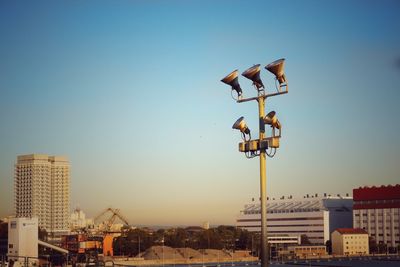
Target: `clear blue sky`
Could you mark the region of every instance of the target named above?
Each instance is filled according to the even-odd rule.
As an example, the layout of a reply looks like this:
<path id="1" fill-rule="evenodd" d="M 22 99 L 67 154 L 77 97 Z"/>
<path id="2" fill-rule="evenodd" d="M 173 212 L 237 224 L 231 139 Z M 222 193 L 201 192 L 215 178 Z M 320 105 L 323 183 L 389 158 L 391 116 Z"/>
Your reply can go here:
<path id="1" fill-rule="evenodd" d="M 90 217 L 110 206 L 120 209 L 133 224 L 201 224 L 204 220 L 214 224 L 232 224 L 243 205 L 259 195 L 258 159 L 248 160 L 236 150 L 241 135 L 230 128 L 234 121 L 243 114 L 253 132 L 257 132 L 257 103 L 236 104 L 231 98 L 229 88 L 219 80 L 236 68 L 242 71 L 256 63 L 265 64 L 282 57 L 286 58 L 286 72 L 290 87 L 290 94 L 268 99 L 266 111 L 276 110 L 283 127 L 282 145 L 274 159 L 267 159 L 268 191 L 270 196 L 292 195 L 300 197 L 308 193 L 350 193 L 353 188 L 365 185 L 395 184 L 400 182 L 400 104 L 400 5 L 398 1 L 314 1 L 169 1 L 0 1 L 0 218 L 13 213 L 13 166 L 17 155 L 32 153 L 69 156 L 71 164 L 71 209 L 79 205 Z M 248 80 L 240 78 L 245 96 L 252 96 L 256 93 Z M 274 87 L 273 77 L 263 69 L 262 78 L 269 90 Z"/>

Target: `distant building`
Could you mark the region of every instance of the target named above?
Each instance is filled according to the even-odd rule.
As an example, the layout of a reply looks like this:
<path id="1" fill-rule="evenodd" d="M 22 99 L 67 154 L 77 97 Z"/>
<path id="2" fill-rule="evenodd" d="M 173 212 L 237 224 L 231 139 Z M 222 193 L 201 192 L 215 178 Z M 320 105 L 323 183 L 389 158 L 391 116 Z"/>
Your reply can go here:
<path id="1" fill-rule="evenodd" d="M 70 204 L 70 168 L 68 160 L 64 157 L 35 154 L 18 156 L 15 166 L 15 203 L 16 217 L 38 217 L 38 221 L 39 227 L 46 229 L 46 231 L 57 235 L 69 232 Z"/>
<path id="2" fill-rule="evenodd" d="M 346 227 L 352 227 L 352 209 L 353 201 L 351 197 L 343 197 L 339 196 L 335 197 L 327 196 L 321 197 L 315 196 L 299 199 L 291 199 L 267 200 L 267 231 L 270 236 L 283 236 L 287 235 L 296 236 L 306 235 L 312 244 L 323 244 L 330 239 L 330 234 L 334 229 Z M 260 231 L 261 227 L 261 215 L 259 203 L 246 204 L 237 219 L 237 227 L 245 229 L 249 231 Z"/>
<path id="3" fill-rule="evenodd" d="M 340 228 L 335 230 L 332 234 L 331 243 L 332 241 L 332 254 L 339 255 L 364 255 L 369 254 L 369 245 L 368 234 L 365 230 L 361 229 L 347 228 Z"/>
<path id="4" fill-rule="evenodd" d="M 311 246 L 313 245 L 303 245 L 301 246 L 293 246 L 289 247 L 289 252 L 295 257 L 299 259 L 306 259 L 317 258 L 322 257 L 327 255 L 326 248 L 326 246 L 322 245 L 318 246 L 318 245 Z"/>
<path id="5" fill-rule="evenodd" d="M 94 228 L 94 220 L 92 219 L 86 219 L 86 215 L 85 214 L 81 209 L 78 208 L 77 207 L 71 215 L 70 222 L 70 226 L 71 230 L 75 230 L 85 228 Z"/>
<path id="6" fill-rule="evenodd" d="M 394 186 L 362 187 L 353 190 L 354 203 L 353 210 L 353 227 L 363 229 L 367 231 L 370 237 L 374 239 L 379 244 L 386 244 L 390 247 L 397 247 L 400 243 L 400 221 L 400 185 L 398 184 Z"/>
<path id="7" fill-rule="evenodd" d="M 38 253 L 38 218 L 14 218 L 9 220 L 8 225 L 8 248 L 7 255 L 10 260 L 23 262 L 25 261 L 25 257 L 29 257 L 28 261 L 37 263 Z"/>

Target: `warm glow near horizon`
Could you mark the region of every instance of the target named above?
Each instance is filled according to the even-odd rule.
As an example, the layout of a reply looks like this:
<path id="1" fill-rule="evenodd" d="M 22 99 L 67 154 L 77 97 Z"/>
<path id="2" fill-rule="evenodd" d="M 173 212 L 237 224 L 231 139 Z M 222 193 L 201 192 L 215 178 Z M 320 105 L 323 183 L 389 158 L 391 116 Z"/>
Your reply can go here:
<path id="1" fill-rule="evenodd" d="M 256 1 L 250 5 L 245 1 L 177 1 L 23 2 L 0 2 L 0 219 L 13 213 L 14 164 L 18 155 L 37 153 L 68 156 L 71 166 L 71 211 L 78 206 L 91 218 L 107 207 L 119 208 L 132 225 L 200 225 L 207 220 L 211 225 L 234 224 L 237 215 L 246 203 L 259 196 L 259 163 L 257 158 L 249 160 L 238 152 L 239 132 L 232 129 L 232 124 L 243 115 L 253 133 L 257 135 L 257 106 L 255 102 L 237 104 L 231 98 L 229 86 L 219 81 L 236 68 L 241 73 L 254 64 L 261 64 L 261 78 L 270 93 L 275 89 L 274 77 L 264 69 L 265 65 L 279 58 L 286 58 L 285 68 L 290 87 L 288 94 L 268 99 L 265 113 L 275 110 L 282 125 L 281 147 L 273 159 L 267 158 L 267 195 L 278 198 L 282 195 L 300 197 L 308 193 L 351 194 L 353 188 L 366 185 L 397 184 L 400 180 L 400 144 L 399 137 L 400 68 L 399 1 L 280 1 L 276 3 Z M 244 97 L 256 96 L 256 92 L 246 78 L 239 77 Z"/>

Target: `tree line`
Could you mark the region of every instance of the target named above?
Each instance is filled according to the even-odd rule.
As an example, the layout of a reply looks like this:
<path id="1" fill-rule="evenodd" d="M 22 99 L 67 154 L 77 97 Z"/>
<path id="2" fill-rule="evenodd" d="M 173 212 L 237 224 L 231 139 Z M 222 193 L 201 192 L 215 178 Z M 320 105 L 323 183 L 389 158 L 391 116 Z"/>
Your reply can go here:
<path id="1" fill-rule="evenodd" d="M 184 228 L 160 229 L 154 232 L 147 229 L 143 229 L 139 228 L 128 230 L 121 236 L 114 239 L 114 255 L 126 255 L 135 256 L 153 246 L 163 245 L 175 248 L 211 249 L 244 250 L 258 251 L 260 239 L 259 234 L 249 232 L 243 229 L 237 228 L 233 226 L 219 226 L 215 228 L 206 229 L 196 228 L 197 229 Z"/>

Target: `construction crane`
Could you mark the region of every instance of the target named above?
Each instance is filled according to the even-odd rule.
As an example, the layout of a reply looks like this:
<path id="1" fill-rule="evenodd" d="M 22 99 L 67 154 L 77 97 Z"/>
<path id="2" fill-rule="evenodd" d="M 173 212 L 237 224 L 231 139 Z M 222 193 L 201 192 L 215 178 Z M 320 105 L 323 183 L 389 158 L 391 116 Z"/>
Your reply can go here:
<path id="1" fill-rule="evenodd" d="M 113 238 L 117 236 L 116 233 L 111 231 L 112 226 L 117 218 L 119 218 L 122 222 L 128 226 L 130 226 L 128 222 L 122 214 L 121 214 L 119 209 L 108 208 L 103 211 L 97 216 L 95 217 L 94 221 L 96 221 L 104 215 L 109 212 L 113 215 L 107 220 L 103 222 L 105 227 L 103 231 L 103 255 L 106 256 L 113 256 Z"/>
<path id="2" fill-rule="evenodd" d="M 126 218 L 121 214 L 119 209 L 108 208 L 104 210 L 99 214 L 99 215 L 95 217 L 94 221 L 96 221 L 108 212 L 110 212 L 112 213 L 111 217 L 107 220 L 103 222 L 105 226 L 104 232 L 108 232 L 107 233 L 111 231 L 111 228 L 117 218 L 119 218 L 122 222 L 128 226 L 129 226 L 129 224 Z"/>

